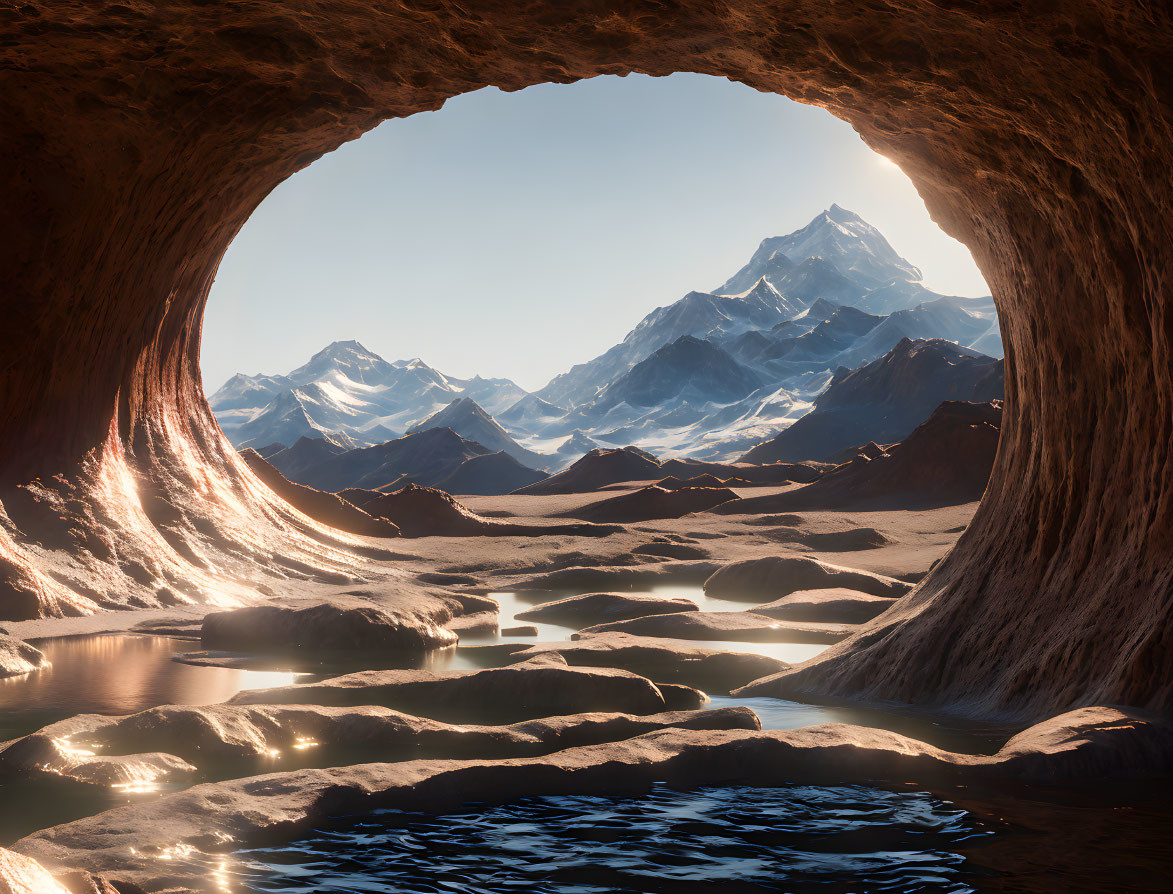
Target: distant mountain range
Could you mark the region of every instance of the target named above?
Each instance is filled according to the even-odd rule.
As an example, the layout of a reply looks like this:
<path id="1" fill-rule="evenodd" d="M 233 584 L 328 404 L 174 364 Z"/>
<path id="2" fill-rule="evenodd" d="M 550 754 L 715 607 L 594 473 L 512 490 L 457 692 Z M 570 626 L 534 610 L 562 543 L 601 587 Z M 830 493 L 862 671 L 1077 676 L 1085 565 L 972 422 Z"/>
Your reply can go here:
<path id="1" fill-rule="evenodd" d="M 939 339 L 914 341 L 904 338 L 885 355 L 855 370 L 840 368 L 830 386 L 819 396 L 810 412 L 771 439 L 754 447 L 741 458 L 742 462 L 760 463 L 793 462 L 810 459 L 840 461 L 842 452 L 872 442 L 887 444 L 902 441 L 945 400 L 984 403 L 1003 397 L 1003 362 Z"/>
<path id="2" fill-rule="evenodd" d="M 528 393 L 508 379 L 462 379 L 446 376 L 418 359 L 388 362 L 356 341 L 334 342 L 313 356 L 307 364 L 284 376 L 234 376 L 209 399 L 224 432 L 236 446 L 263 446 L 275 442 L 291 445 L 301 436 L 340 438 L 350 446 L 368 446 L 398 437 L 460 398 L 472 399 L 489 413 L 505 411 Z"/>
<path id="3" fill-rule="evenodd" d="M 715 461 L 747 456 L 783 455 L 794 460 L 808 446 L 766 445 L 817 407 L 824 409 L 823 391 L 903 344 L 937 340 L 967 355 L 1001 356 L 1001 343 L 992 299 L 943 296 L 924 287 L 919 269 L 898 255 L 879 231 L 851 212 L 834 204 L 797 232 L 764 240 L 745 266 L 712 292 L 691 292 L 672 304 L 652 310 L 617 346 L 555 377 L 539 391 L 529 394 L 509 379 L 451 378 L 417 359 L 389 362 L 355 341 L 334 342 L 288 375 L 236 375 L 209 398 L 225 434 L 239 447 L 253 446 L 291 479 L 329 489 L 384 486 L 401 476 L 435 485 L 471 458 L 502 454 L 510 459 L 480 460 L 455 480 L 493 489 L 492 474 L 517 482 L 560 470 L 592 449 L 634 445 L 653 453 Z M 415 458 L 426 435 L 443 447 L 444 466 L 422 471 Z"/>

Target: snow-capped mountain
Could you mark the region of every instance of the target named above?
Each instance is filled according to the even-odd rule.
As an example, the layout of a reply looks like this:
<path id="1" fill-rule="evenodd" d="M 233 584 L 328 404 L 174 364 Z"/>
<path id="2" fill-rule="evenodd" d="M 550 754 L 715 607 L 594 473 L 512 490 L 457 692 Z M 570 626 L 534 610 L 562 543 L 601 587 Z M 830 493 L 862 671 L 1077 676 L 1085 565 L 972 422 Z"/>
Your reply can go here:
<path id="1" fill-rule="evenodd" d="M 772 438 L 808 413 L 834 378 L 884 357 L 904 340 L 939 340 L 992 357 L 1001 357 L 1001 340 L 992 299 L 945 296 L 924 287 L 919 270 L 896 252 L 878 230 L 851 212 L 834 204 L 798 232 L 765 239 L 743 268 L 712 292 L 691 292 L 672 304 L 654 309 L 619 343 L 591 361 L 574 366 L 531 395 L 508 379 L 453 379 L 417 359 L 388 362 L 354 341 L 332 343 L 288 375 L 233 376 L 210 400 L 222 427 L 237 446 L 295 445 L 300 438 L 328 438 L 334 447 L 316 449 L 325 465 L 338 469 L 367 464 L 373 454 L 337 455 L 337 445 L 352 450 L 385 443 L 408 431 L 423 434 L 443 427 L 487 453 L 502 451 L 531 470 L 558 471 L 592 449 L 633 445 L 659 455 L 727 461 Z M 287 457 L 290 465 L 313 453 L 304 443 Z M 477 463 L 490 471 L 508 465 L 498 458 Z M 343 481 L 342 473 L 315 480 Z M 431 441 L 411 441 L 412 449 Z"/>
<path id="2" fill-rule="evenodd" d="M 590 403 L 611 383 L 662 346 L 686 335 L 719 341 L 793 320 L 821 299 L 842 306 L 857 307 L 877 317 L 946 297 L 923 287 L 920 270 L 899 255 L 877 229 L 852 212 L 834 204 L 801 229 L 788 235 L 766 238 L 742 269 L 712 292 L 691 292 L 675 303 L 654 309 L 619 343 L 601 355 L 555 377 L 535 394 L 549 402 L 572 409 Z"/>
<path id="3" fill-rule="evenodd" d="M 827 276 L 836 275 L 839 283 L 853 283 L 869 291 L 895 282 L 919 282 L 922 277 L 920 270 L 898 255 L 880 232 L 854 213 L 833 204 L 804 227 L 788 235 L 765 239 L 745 267 L 714 291 L 719 294 L 732 295 L 742 293 L 764 275 L 782 291 L 782 284 L 774 280 L 787 278 L 801 261 L 818 258 L 828 264 L 822 268 Z M 779 262 L 779 255 L 792 263 L 789 267 Z M 833 297 L 821 293 L 818 297 Z"/>
<path id="4" fill-rule="evenodd" d="M 460 398 L 410 429 L 406 434 L 412 434 L 435 428 L 448 428 L 464 439 L 478 443 L 494 452 L 504 452 L 523 465 L 540 468 L 547 464 L 547 458 L 526 449 L 517 443 L 501 425 L 471 398 Z"/>
<path id="5" fill-rule="evenodd" d="M 528 394 L 509 379 L 486 379 L 478 376 L 465 380 L 447 376 L 418 359 L 389 362 L 355 341 L 333 342 L 302 366 L 284 376 L 234 376 L 209 399 L 224 432 L 236 446 L 262 446 L 275 442 L 292 445 L 301 437 L 347 436 L 357 447 L 389 441 L 460 398 L 470 398 L 491 413 L 503 411 Z"/>

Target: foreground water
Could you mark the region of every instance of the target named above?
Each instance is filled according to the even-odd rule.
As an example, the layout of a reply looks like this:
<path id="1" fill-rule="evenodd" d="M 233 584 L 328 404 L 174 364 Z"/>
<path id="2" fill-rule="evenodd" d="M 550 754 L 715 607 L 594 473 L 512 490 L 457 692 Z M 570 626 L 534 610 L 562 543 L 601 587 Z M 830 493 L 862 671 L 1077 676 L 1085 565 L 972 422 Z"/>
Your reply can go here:
<path id="1" fill-rule="evenodd" d="M 880 892 L 968 892 L 975 872 L 958 850 L 992 834 L 969 814 L 926 792 L 892 792 L 868 787 L 795 785 L 779 788 L 735 787 L 683 792 L 661 786 L 641 798 L 569 796 L 529 798 L 505 806 L 474 806 L 467 812 L 442 816 L 386 811 L 350 820 L 284 846 L 240 852 L 238 890 L 257 892 L 430 892 L 585 894 L 619 891 L 658 892 L 857 891 Z"/>
<path id="2" fill-rule="evenodd" d="M 163 704 L 210 704 L 224 701 L 242 690 L 288 685 L 299 679 L 296 673 L 195 667 L 172 661 L 174 655 L 193 649 L 192 642 L 164 637 L 129 635 L 93 635 L 33 642 L 51 662 L 50 666 L 27 675 L 0 679 L 0 742 L 35 731 L 48 724 L 83 713 L 130 714 Z"/>

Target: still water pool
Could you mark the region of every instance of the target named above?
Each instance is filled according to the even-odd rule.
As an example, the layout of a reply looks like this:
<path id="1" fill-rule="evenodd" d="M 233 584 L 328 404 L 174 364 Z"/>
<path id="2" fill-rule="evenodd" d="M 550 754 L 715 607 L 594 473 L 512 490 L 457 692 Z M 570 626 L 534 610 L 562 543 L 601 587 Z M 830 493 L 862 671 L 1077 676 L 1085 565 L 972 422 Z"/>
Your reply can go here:
<path id="1" fill-rule="evenodd" d="M 299 677 L 293 673 L 198 667 L 173 662 L 172 656 L 198 648 L 196 643 L 165 637 L 114 634 L 61 638 L 33 642 L 51 662 L 50 666 L 23 676 L 0 679 L 0 742 L 24 735 L 50 723 L 82 713 L 130 714 L 163 704 L 210 704 L 225 701 L 241 690 L 290 685 Z"/>

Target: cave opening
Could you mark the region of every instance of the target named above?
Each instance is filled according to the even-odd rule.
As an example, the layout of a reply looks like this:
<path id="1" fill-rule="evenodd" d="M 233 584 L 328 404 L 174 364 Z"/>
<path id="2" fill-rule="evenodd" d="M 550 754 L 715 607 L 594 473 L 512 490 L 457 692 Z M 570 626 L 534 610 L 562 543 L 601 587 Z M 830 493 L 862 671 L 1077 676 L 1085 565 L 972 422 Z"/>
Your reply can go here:
<path id="1" fill-rule="evenodd" d="M 107 873 L 123 888 L 156 889 L 225 863 L 220 828 L 243 848 L 329 813 L 449 803 L 453 791 L 490 800 L 559 791 L 647 791 L 654 782 L 727 785 L 730 766 L 772 784 L 810 781 L 839 753 L 835 781 L 1096 784 L 1167 779 L 1173 671 L 1173 460 L 1173 331 L 1170 327 L 1169 59 L 1173 57 L 1173 22 L 1153 5 L 906 4 L 878 7 L 736 0 L 723 4 L 400 5 L 394 11 L 349 3 L 79 7 L 31 2 L 0 17 L 3 96 L 0 106 L 0 257 L 6 325 L 0 329 L 0 613 L 0 666 L 15 679 L 48 671 L 38 638 L 119 629 L 151 612 L 134 634 L 199 637 L 204 653 L 297 636 L 338 631 L 336 611 L 396 605 L 405 635 L 445 650 L 485 622 L 484 555 L 425 555 L 428 536 L 376 543 L 392 523 L 326 491 L 301 489 L 226 441 L 202 390 L 199 366 L 205 303 L 222 256 L 267 194 L 296 172 L 388 119 L 406 119 L 489 85 L 508 91 L 605 75 L 701 73 L 825 108 L 908 174 L 941 228 L 970 247 L 996 298 L 1005 348 L 1005 406 L 991 480 L 978 510 L 947 556 L 917 582 L 856 571 L 837 583 L 896 604 L 815 656 L 780 669 L 761 653 L 733 661 L 677 646 L 674 661 L 709 673 L 705 686 L 778 702 L 903 705 L 982 723 L 1035 724 L 991 754 L 936 749 L 872 725 L 762 732 L 744 711 L 718 712 L 717 728 L 680 728 L 647 712 L 696 704 L 697 678 L 664 677 L 663 652 L 619 648 L 614 639 L 678 621 L 633 619 L 646 626 L 509 654 L 526 667 L 484 667 L 484 681 L 527 674 L 589 712 L 585 678 L 605 677 L 633 718 L 614 722 L 626 739 L 533 757 L 532 729 L 471 734 L 438 719 L 406 730 L 466 748 L 473 739 L 513 761 L 289 767 L 264 788 L 247 778 L 272 751 L 349 756 L 329 719 L 306 736 L 301 698 L 340 698 L 328 680 L 263 690 L 205 710 L 242 719 L 251 746 L 222 750 L 227 777 L 119 814 L 118 828 L 99 812 L 21 839 L 0 863 L 43 881 L 42 869 Z M 91 716 L 68 728 L 111 750 L 95 756 L 54 735 L 26 738 L 8 768 L 37 771 L 48 753 L 57 782 L 88 785 L 121 772 L 190 774 L 202 747 L 159 723 Z M 706 567 L 704 531 L 640 523 L 639 557 L 602 579 L 594 566 L 547 557 L 522 569 L 548 587 L 568 583 L 625 598 L 659 558 L 704 573 L 706 595 L 735 602 L 754 574 Z M 1086 846 L 1062 854 L 1072 885 L 1119 858 L 1073 821 Z M 1054 883 L 1053 850 L 1014 856 L 1022 878 Z M 326 593 L 355 600 L 291 618 L 282 597 Z M 471 696 L 462 705 L 477 716 L 522 706 Z M 208 731 L 200 706 L 174 705 L 168 715 Z M 1165 825 L 1161 812 L 1125 827 L 1129 842 Z M 611 523 L 566 517 L 564 535 L 575 537 Z M 649 675 L 598 666 L 600 651 Z M 757 570 L 795 576 L 781 555 Z M 515 514 L 479 518 L 519 527 L 533 521 Z M 792 508 L 770 524 L 802 531 Z M 567 727 L 538 724 L 547 746 Z M 482 524 L 448 503 L 446 517 Z M 124 754 L 157 736 L 151 754 Z M 497 664 L 498 642 L 478 654 Z"/>
<path id="2" fill-rule="evenodd" d="M 443 110 L 386 123 L 287 181 L 263 202 L 231 246 L 214 282 L 203 328 L 203 379 L 221 427 L 235 445 L 254 448 L 297 482 L 333 490 L 403 481 L 436 486 L 452 468 L 383 467 L 380 476 L 317 471 L 327 452 L 367 447 L 443 422 L 473 442 L 476 434 L 523 465 L 498 482 L 470 472 L 451 481 L 471 494 L 507 493 L 539 472 L 558 472 L 592 448 L 636 447 L 659 457 L 729 463 L 752 451 L 791 461 L 850 458 L 853 448 L 900 442 L 945 399 L 1002 398 L 999 382 L 978 383 L 980 371 L 930 387 L 969 351 L 1001 359 L 1002 349 L 992 297 L 965 248 L 936 229 L 911 185 L 894 163 L 868 149 L 849 126 L 821 110 L 699 74 L 656 79 L 631 74 L 504 94 L 486 90 L 450 101 Z M 794 444 L 762 445 L 805 414 L 836 374 L 880 360 L 902 340 L 951 342 L 904 377 L 859 387 L 841 416 L 872 414 L 836 433 L 795 434 Z M 971 501 L 980 496 L 983 470 L 962 488 Z M 921 500 L 953 484 L 925 480 Z M 907 255 L 927 260 L 925 271 L 893 248 L 884 230 Z M 988 471 L 996 437 L 978 462 Z M 437 415 L 458 397 L 472 403 Z"/>

